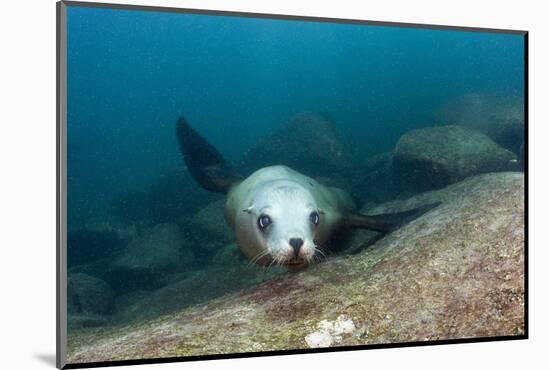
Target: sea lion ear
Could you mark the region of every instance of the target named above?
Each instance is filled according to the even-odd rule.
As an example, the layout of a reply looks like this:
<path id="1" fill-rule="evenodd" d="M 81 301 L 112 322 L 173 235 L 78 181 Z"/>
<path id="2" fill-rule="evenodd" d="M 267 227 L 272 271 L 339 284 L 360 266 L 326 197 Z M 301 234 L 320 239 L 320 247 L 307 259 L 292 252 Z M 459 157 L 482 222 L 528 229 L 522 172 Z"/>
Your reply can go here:
<path id="1" fill-rule="evenodd" d="M 253 205 L 249 206 L 249 207 L 242 210 L 244 212 L 250 214 L 252 211 L 254 207 L 254 205 Z"/>

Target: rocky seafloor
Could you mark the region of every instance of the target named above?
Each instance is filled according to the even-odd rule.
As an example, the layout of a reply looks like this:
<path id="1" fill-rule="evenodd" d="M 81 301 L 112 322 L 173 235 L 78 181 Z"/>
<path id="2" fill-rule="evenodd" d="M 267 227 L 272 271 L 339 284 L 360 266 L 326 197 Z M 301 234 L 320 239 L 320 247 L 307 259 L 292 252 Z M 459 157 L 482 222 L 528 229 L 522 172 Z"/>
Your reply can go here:
<path id="1" fill-rule="evenodd" d="M 375 213 L 396 211 L 441 201 L 439 206 L 408 224 L 372 243 L 368 241 L 373 234 L 366 231 L 358 231 L 353 239 L 359 245 L 352 253 L 330 256 L 322 262 L 297 273 L 288 273 L 205 302 L 177 309 L 168 314 L 145 321 L 137 320 L 122 325 L 82 328 L 68 336 L 68 362 L 73 363 L 264 351 L 464 338 L 522 335 L 525 331 L 524 280 L 524 174 L 519 172 L 501 172 L 477 175 L 443 188 L 422 193 L 403 200 L 395 200 L 363 211 Z"/>

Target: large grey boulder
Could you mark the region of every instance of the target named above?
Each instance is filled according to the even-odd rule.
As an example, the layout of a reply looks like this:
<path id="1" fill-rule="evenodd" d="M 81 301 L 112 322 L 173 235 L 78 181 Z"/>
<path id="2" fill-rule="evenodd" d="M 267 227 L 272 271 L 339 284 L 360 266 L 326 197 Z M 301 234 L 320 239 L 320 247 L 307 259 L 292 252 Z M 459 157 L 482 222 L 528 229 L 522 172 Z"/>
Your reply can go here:
<path id="1" fill-rule="evenodd" d="M 295 170 L 316 178 L 334 181 L 328 185 L 338 185 L 343 186 L 345 181 L 339 180 L 353 177 L 360 165 L 360 161 L 355 152 L 344 139 L 335 124 L 322 115 L 311 112 L 303 112 L 292 117 L 289 121 L 271 135 L 261 140 L 253 147 L 245 153 L 238 168 L 243 170 L 248 174 L 260 168 L 271 165 L 285 165 Z"/>
<path id="2" fill-rule="evenodd" d="M 194 240 L 194 248 L 201 253 L 201 256 L 208 260 L 227 244 L 233 241 L 234 237 L 232 229 L 228 225 L 224 217 L 225 211 L 225 198 L 221 198 L 205 206 L 194 214 L 182 224 L 182 227 L 187 230 Z"/>
<path id="3" fill-rule="evenodd" d="M 515 154 L 501 147 L 483 133 L 459 126 L 442 126 L 418 129 L 408 132 L 401 137 L 395 148 L 393 158 L 393 169 L 398 179 L 401 191 L 416 193 L 427 190 L 440 188 L 462 180 L 467 177 L 483 173 L 514 170 L 520 168 Z"/>
<path id="4" fill-rule="evenodd" d="M 239 292 L 232 293 L 206 303 L 185 308 L 149 322 L 136 322 L 123 327 L 106 328 L 100 332 L 84 330 L 69 338 L 68 362 L 104 361 L 292 349 L 484 337 L 521 335 L 525 332 L 524 207 L 524 178 L 522 173 L 492 173 L 470 178 L 441 190 L 420 194 L 407 200 L 388 203 L 372 211 L 399 211 L 442 200 L 441 205 L 355 254 L 330 258 L 298 273 L 289 273 Z"/>
<path id="5" fill-rule="evenodd" d="M 108 314 L 112 308 L 114 300 L 114 293 L 111 287 L 104 281 L 98 278 L 81 273 L 69 274 L 67 285 L 68 313 L 75 313 Z"/>
<path id="6" fill-rule="evenodd" d="M 521 145 L 524 141 L 525 112 L 524 107 L 524 99 L 519 96 L 499 96 L 476 93 L 471 93 L 452 99 L 443 105 L 434 115 L 435 122 L 440 125 L 458 125 L 480 131 L 486 134 L 501 146 L 518 154 Z"/>
<path id="7" fill-rule="evenodd" d="M 194 264 L 195 260 L 191 242 L 185 238 L 176 224 L 161 224 L 140 230 L 138 234 L 131 240 L 120 255 L 111 263 L 105 276 L 117 293 L 127 293 L 132 290 L 151 289 L 156 289 L 166 284 L 166 275 L 181 271 Z"/>
<path id="8" fill-rule="evenodd" d="M 67 289 L 67 319 L 69 328 L 90 327 L 105 325 L 108 321 L 108 316 L 113 312 L 115 294 L 112 288 L 104 281 L 98 278 L 81 273 L 68 274 Z"/>

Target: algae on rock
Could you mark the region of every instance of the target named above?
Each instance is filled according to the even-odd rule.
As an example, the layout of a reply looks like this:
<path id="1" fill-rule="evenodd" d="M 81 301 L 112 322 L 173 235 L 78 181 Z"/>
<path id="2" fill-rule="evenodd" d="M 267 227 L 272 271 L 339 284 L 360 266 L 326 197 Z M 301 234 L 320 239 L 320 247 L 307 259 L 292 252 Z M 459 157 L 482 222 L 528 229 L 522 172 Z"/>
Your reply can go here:
<path id="1" fill-rule="evenodd" d="M 246 289 L 153 320 L 120 327 L 89 329 L 69 338 L 68 358 L 70 363 L 265 351 L 307 348 L 320 345 L 350 345 L 518 335 L 525 331 L 524 281 L 524 174 L 504 172 L 472 177 L 443 189 L 420 194 L 407 200 L 394 201 L 377 207 L 373 212 L 402 210 L 442 200 L 441 205 L 383 238 L 357 254 L 330 258 L 299 273 L 287 274 Z"/>

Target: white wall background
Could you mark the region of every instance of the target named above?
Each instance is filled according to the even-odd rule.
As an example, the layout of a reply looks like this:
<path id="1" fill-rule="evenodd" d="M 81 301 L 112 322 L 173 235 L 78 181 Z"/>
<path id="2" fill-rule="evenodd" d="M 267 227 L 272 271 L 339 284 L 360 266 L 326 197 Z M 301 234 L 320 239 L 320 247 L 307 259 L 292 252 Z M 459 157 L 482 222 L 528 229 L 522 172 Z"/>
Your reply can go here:
<path id="1" fill-rule="evenodd" d="M 1 367 L 11 369 L 54 368 L 55 340 L 55 18 L 55 0 L 11 1 L 3 2 L 0 26 L 1 47 L 0 164 L 1 175 L 0 182 L 0 311 Z M 484 368 L 512 369 L 526 365 L 536 368 L 548 363 L 550 320 L 548 265 L 550 261 L 549 240 L 545 234 L 548 204 L 547 148 L 550 98 L 550 25 L 543 1 L 472 0 L 448 1 L 428 0 L 340 1 L 298 0 L 219 0 L 112 1 L 110 2 L 270 13 L 481 27 L 530 30 L 530 241 L 529 245 L 530 271 L 530 340 L 522 341 L 347 352 L 143 366 L 139 369 L 231 369 L 237 367 L 248 369 L 270 369 L 290 367 L 343 368 L 362 368 L 455 369 Z"/>

